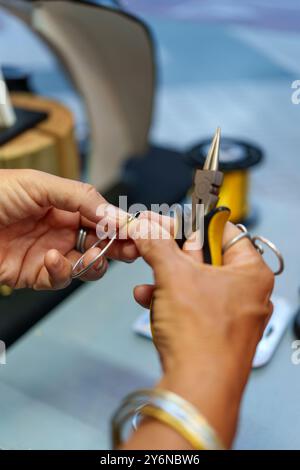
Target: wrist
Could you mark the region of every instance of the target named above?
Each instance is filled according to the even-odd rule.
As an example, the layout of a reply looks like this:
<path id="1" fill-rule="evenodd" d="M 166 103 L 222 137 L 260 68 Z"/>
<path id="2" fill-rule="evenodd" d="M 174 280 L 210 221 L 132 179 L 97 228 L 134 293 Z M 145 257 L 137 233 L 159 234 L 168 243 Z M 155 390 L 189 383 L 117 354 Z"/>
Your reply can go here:
<path id="1" fill-rule="evenodd" d="M 184 363 L 166 371 L 158 386 L 171 391 L 179 395 L 195 406 L 217 433 L 225 446 L 230 447 L 235 433 L 237 422 L 239 407 L 243 389 L 243 385 L 240 380 L 238 372 L 232 366 L 229 361 L 221 359 L 217 364 L 213 364 L 208 360 L 201 364 L 198 360 L 197 365 L 192 365 L 190 360 Z"/>

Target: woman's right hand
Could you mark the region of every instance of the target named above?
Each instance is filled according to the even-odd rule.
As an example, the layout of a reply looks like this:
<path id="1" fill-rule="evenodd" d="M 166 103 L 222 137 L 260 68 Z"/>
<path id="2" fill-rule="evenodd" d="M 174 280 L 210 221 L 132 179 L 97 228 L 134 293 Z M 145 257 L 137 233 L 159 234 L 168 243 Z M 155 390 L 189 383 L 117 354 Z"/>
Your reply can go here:
<path id="1" fill-rule="evenodd" d="M 153 269 L 156 287 L 148 285 L 137 286 L 134 293 L 136 300 L 144 306 L 149 306 L 152 298 L 154 312 L 152 325 L 155 343 L 160 355 L 164 374 L 159 386 L 174 391 L 194 404 L 216 430 L 227 446 L 231 445 L 236 428 L 239 406 L 243 391 L 249 375 L 257 344 L 261 337 L 265 326 L 272 312 L 272 305 L 270 298 L 273 288 L 274 276 L 248 239 L 243 239 L 229 249 L 224 256 L 224 265 L 219 268 L 202 263 L 202 255 L 200 251 L 189 250 L 191 241 L 187 241 L 182 251 L 171 237 L 166 235 L 166 239 L 155 239 L 145 236 L 145 230 L 151 232 L 151 222 L 146 226 L 144 220 L 142 232 L 138 220 L 129 228 L 141 255 Z M 233 224 L 227 224 L 224 236 L 224 244 L 241 232 Z"/>

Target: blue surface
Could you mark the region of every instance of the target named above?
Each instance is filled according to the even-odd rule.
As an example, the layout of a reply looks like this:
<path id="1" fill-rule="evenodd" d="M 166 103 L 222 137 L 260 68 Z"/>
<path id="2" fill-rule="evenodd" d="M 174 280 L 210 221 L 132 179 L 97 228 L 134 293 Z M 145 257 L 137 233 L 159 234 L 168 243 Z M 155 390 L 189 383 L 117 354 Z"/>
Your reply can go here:
<path id="1" fill-rule="evenodd" d="M 151 20 L 155 39 L 158 38 L 157 45 L 161 44 L 168 58 L 167 66 L 162 71 L 162 79 L 165 86 L 183 85 L 187 86 L 192 85 L 205 86 L 208 81 L 210 85 L 219 81 L 221 88 L 223 81 L 265 80 L 277 78 L 291 80 L 292 74 L 269 59 L 263 52 L 248 45 L 232 34 L 231 28 L 222 26 L 200 24 L 193 22 L 162 20 Z"/>

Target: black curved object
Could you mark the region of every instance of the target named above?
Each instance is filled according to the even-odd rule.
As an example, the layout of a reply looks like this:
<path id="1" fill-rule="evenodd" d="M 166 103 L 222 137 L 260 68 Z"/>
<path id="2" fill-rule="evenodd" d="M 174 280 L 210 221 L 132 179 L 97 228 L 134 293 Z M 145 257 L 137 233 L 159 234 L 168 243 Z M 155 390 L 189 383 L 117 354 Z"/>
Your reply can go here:
<path id="1" fill-rule="evenodd" d="M 264 157 L 264 153 L 262 149 L 253 143 L 238 139 L 225 137 L 222 137 L 220 147 L 220 171 L 242 170 L 247 169 L 260 163 Z M 194 167 L 197 166 L 203 167 L 207 154 L 211 139 L 205 139 L 191 148 L 186 155 L 187 163 Z"/>

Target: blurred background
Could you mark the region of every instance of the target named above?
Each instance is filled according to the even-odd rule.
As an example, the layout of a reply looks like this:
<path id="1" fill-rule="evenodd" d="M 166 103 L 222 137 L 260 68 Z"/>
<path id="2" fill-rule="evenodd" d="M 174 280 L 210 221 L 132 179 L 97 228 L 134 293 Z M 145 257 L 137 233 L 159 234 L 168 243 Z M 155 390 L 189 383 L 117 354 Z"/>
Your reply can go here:
<path id="1" fill-rule="evenodd" d="M 0 1 L 0 64 L 14 107 L 47 113 L 0 144 L 0 168 L 32 166 L 64 176 L 90 181 L 111 201 L 117 203 L 119 194 L 127 194 L 130 202 L 178 202 L 185 198 L 191 185 L 193 169 L 189 150 L 206 142 L 220 125 L 223 137 L 233 139 L 222 157 L 232 164 L 231 171 L 236 170 L 235 163 L 248 156 L 249 148 L 259 155 L 251 167 L 246 166 L 248 186 L 242 190 L 246 205 L 235 221 L 246 220 L 252 229 L 272 239 L 281 249 L 286 261 L 286 271 L 276 282 L 276 293 L 288 302 L 293 313 L 297 311 L 300 270 L 298 242 L 300 179 L 300 105 L 293 101 L 293 82 L 300 79 L 300 3 L 296 0 L 129 0 L 110 2 L 24 1 Z M 16 365 L 27 353 L 29 362 L 35 355 L 37 346 L 32 346 L 44 333 L 52 342 L 48 348 L 65 347 L 58 353 L 77 363 L 65 398 L 59 398 L 58 390 L 41 384 L 35 392 L 38 380 L 33 371 L 23 384 L 15 381 L 13 371 L 4 373 L 3 382 L 6 394 L 22 392 L 29 396 L 31 405 L 35 408 L 34 400 L 43 401 L 84 424 L 80 432 L 51 442 L 50 448 L 62 446 L 92 448 L 97 445 L 95 414 L 99 418 L 106 405 L 88 410 L 86 403 L 80 416 L 73 411 L 82 399 L 83 381 L 91 385 L 90 403 L 94 400 L 93 365 L 82 377 L 79 368 L 85 354 L 92 348 L 94 365 L 106 378 L 107 410 L 134 383 L 146 382 L 156 376 L 158 369 L 149 344 L 133 336 L 131 325 L 140 312 L 131 299 L 126 301 L 130 284 L 139 278 L 144 269 L 139 263 L 132 276 L 115 264 L 102 286 L 87 286 L 75 281 L 65 292 L 39 293 L 28 291 L 12 292 L 3 287 L 0 299 L 0 338 L 10 345 L 29 330 L 26 336 L 12 348 L 12 359 Z M 272 422 L 272 413 L 279 403 L 266 397 L 277 373 L 283 370 L 286 378 L 298 373 L 290 364 L 290 343 L 295 338 L 291 323 L 276 355 L 268 380 L 258 370 L 245 413 L 245 423 L 237 447 L 279 446 L 279 436 Z M 37 138 L 34 134 L 24 146 L 25 161 L 14 145 L 33 129 L 38 130 L 41 152 L 34 157 L 30 145 Z M 16 439 L 20 447 L 41 448 L 49 440 L 51 425 L 44 436 L 33 435 L 31 446 L 20 431 Z M 101 348 L 92 332 L 103 328 L 123 345 L 118 357 L 113 340 L 103 339 Z M 109 365 L 99 366 L 100 355 L 114 363 L 120 388 L 111 401 L 108 397 L 115 385 Z M 106 314 L 111 310 L 117 324 L 120 305 L 127 320 L 121 320 L 117 333 Z M 262 423 L 250 417 L 254 405 L 265 419 Z M 261 434 L 267 420 L 269 427 L 264 440 L 258 442 L 254 433 Z M 51 381 L 61 381 L 55 372 L 57 364 L 49 365 Z M 293 415 L 294 410 L 284 408 L 286 426 Z M 283 383 L 278 392 L 281 401 L 287 399 Z M 121 285 L 118 300 L 113 294 L 115 282 Z M 73 422 L 64 420 L 64 429 L 73 429 Z M 59 328 L 61 337 L 58 346 L 53 339 Z M 2 436 L 3 446 L 17 445 Z M 259 406 L 255 398 L 258 392 L 265 398 Z M 91 319 L 82 316 L 82 309 L 90 310 Z M 29 331 L 38 320 L 47 315 L 46 320 Z M 16 422 L 7 417 L 11 433 Z M 106 307 L 98 305 L 107 294 Z M 47 362 L 47 347 L 40 355 Z M 282 446 L 296 445 L 292 438 Z M 68 368 L 60 365 L 61 377 Z M 73 347 L 65 351 L 68 340 Z M 104 418 L 103 437 L 107 426 Z M 125 354 L 129 362 L 122 362 Z M 60 121 L 64 123 L 59 134 Z"/>

